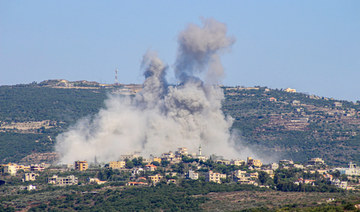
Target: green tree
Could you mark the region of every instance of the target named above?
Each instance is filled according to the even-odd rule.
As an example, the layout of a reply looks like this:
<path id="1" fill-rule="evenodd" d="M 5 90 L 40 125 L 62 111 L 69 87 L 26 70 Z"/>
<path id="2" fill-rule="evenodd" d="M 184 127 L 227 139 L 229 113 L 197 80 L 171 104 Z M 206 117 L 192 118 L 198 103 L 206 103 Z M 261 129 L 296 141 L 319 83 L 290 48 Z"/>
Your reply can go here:
<path id="1" fill-rule="evenodd" d="M 261 184 L 265 184 L 269 179 L 271 179 L 269 175 L 270 174 L 265 173 L 267 172 L 260 171 L 259 174 L 258 178 Z"/>
<path id="2" fill-rule="evenodd" d="M 126 160 L 126 168 L 130 169 L 134 167 L 135 166 L 133 161 L 128 160 L 127 162 Z"/>

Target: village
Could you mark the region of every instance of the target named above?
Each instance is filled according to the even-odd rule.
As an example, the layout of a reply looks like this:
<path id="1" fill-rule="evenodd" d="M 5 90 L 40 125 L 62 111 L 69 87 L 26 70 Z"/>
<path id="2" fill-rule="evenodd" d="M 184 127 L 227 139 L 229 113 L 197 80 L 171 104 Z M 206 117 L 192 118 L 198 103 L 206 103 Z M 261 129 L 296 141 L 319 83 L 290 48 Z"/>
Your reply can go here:
<path id="1" fill-rule="evenodd" d="M 202 154 L 201 145 L 197 153 L 189 153 L 186 147 L 179 148 L 174 152 L 171 151 L 164 153 L 159 157 L 151 156 L 149 159 L 140 157 L 138 153 L 126 155 L 122 155 L 118 161 L 110 161 L 106 164 L 102 164 L 95 162 L 90 164 L 86 161 L 74 161 L 74 164 L 60 165 L 53 165 L 44 163 L 27 165 L 10 163 L 1 165 L 1 171 L 0 186 L 8 185 L 12 185 L 14 189 L 33 191 L 50 186 L 79 186 L 91 184 L 103 185 L 110 184 L 118 181 L 120 186 L 155 186 L 161 183 L 172 183 L 176 184 L 185 179 L 202 181 L 211 183 L 224 184 L 229 183 L 246 184 L 255 186 L 285 190 L 299 186 L 305 189 L 314 188 L 325 185 L 335 188 L 346 190 L 360 190 L 360 169 L 354 164 L 350 162 L 348 168 L 336 167 L 330 167 L 320 158 L 312 158 L 306 164 L 295 163 L 291 160 L 281 160 L 276 163 L 264 164 L 259 160 L 248 156 L 246 160 L 227 160 L 220 156 L 212 155 L 208 157 Z M 280 184 L 281 178 L 286 179 L 289 172 L 293 174 L 287 178 L 294 179 L 283 188 L 284 184 Z M 111 177 L 115 175 L 118 177 Z"/>

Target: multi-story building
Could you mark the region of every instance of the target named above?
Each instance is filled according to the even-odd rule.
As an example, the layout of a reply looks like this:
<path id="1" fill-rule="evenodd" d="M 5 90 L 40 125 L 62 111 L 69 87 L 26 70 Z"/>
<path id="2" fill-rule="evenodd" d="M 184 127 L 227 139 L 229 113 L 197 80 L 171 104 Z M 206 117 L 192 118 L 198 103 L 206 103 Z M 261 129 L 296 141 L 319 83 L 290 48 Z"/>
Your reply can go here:
<path id="1" fill-rule="evenodd" d="M 158 167 L 152 164 L 150 164 L 145 166 L 145 171 L 155 171 L 157 168 Z"/>
<path id="2" fill-rule="evenodd" d="M 262 166 L 262 162 L 260 160 L 256 160 L 250 157 L 248 157 L 247 160 L 247 164 L 248 166 L 261 167 Z"/>
<path id="3" fill-rule="evenodd" d="M 31 166 L 21 165 L 17 165 L 17 170 L 24 170 L 22 171 L 27 172 L 31 171 Z"/>
<path id="4" fill-rule="evenodd" d="M 311 160 L 310 158 L 309 164 L 314 165 L 321 165 L 325 164 L 324 160 L 320 158 L 312 158 Z"/>
<path id="5" fill-rule="evenodd" d="M 30 167 L 30 171 L 36 171 L 40 172 L 45 170 L 46 166 L 43 164 L 32 164 Z"/>
<path id="6" fill-rule="evenodd" d="M 5 174 L 6 173 L 7 173 L 11 175 L 11 176 L 15 176 L 17 172 L 17 166 L 16 164 L 12 164 L 10 163 L 2 166 L 5 168 L 3 169 Z"/>
<path id="7" fill-rule="evenodd" d="M 225 160 L 224 159 L 220 160 L 216 160 L 215 162 L 219 164 L 230 165 L 231 162 L 229 160 Z"/>
<path id="8" fill-rule="evenodd" d="M 219 183 L 221 183 L 221 179 L 226 179 L 226 174 L 214 173 L 213 171 L 209 171 L 205 176 L 207 182 L 213 182 L 221 184 Z"/>
<path id="9" fill-rule="evenodd" d="M 198 173 L 194 172 L 196 171 L 190 170 L 189 170 L 187 174 L 187 178 L 194 180 L 197 180 L 199 176 Z"/>
<path id="10" fill-rule="evenodd" d="M 162 159 L 158 157 L 155 157 L 151 160 L 154 162 L 156 162 L 161 163 Z"/>
<path id="11" fill-rule="evenodd" d="M 243 183 L 248 184 L 250 180 L 249 178 L 251 178 L 247 176 L 247 172 L 246 171 L 236 170 L 234 173 L 234 181 L 241 183 Z"/>
<path id="12" fill-rule="evenodd" d="M 88 165 L 87 161 L 75 161 L 75 170 L 84 171 L 88 169 Z"/>
<path id="13" fill-rule="evenodd" d="M 135 158 L 141 157 L 140 156 L 140 152 L 134 152 L 133 154 L 121 155 L 120 158 L 122 160 L 127 160 L 125 159 L 131 160 Z"/>
<path id="14" fill-rule="evenodd" d="M 61 186 L 72 185 L 78 184 L 78 178 L 73 175 L 72 175 L 65 177 L 59 177 L 56 175 L 54 175 L 50 178 L 48 178 L 48 182 L 49 184 L 53 184 Z"/>
<path id="15" fill-rule="evenodd" d="M 340 181 L 339 179 L 335 179 L 331 181 L 331 184 L 336 186 L 337 187 L 344 189 L 347 189 L 348 185 L 347 181 Z"/>
<path id="16" fill-rule="evenodd" d="M 350 176 L 360 176 L 360 168 L 357 167 L 355 163 L 350 162 L 349 164 L 349 168 L 337 168 L 337 170 L 341 173 L 339 174 L 344 174 Z"/>
<path id="17" fill-rule="evenodd" d="M 162 156 L 162 160 L 170 160 L 171 162 L 171 159 L 175 157 L 175 156 L 172 151 L 167 152 L 169 153 L 163 153 Z"/>
<path id="18" fill-rule="evenodd" d="M 249 173 L 249 177 L 252 178 L 258 179 L 259 173 L 257 172 L 251 172 L 253 173 Z"/>
<path id="19" fill-rule="evenodd" d="M 243 160 L 232 160 L 231 162 L 231 166 L 232 165 L 240 166 L 245 165 L 245 161 Z"/>
<path id="20" fill-rule="evenodd" d="M 125 168 L 126 162 L 124 161 L 113 161 L 109 162 L 109 168 L 116 169 L 120 169 Z"/>
<path id="21" fill-rule="evenodd" d="M 163 176 L 159 174 L 155 174 L 157 175 L 149 176 L 148 177 L 153 184 L 157 184 L 159 181 L 160 183 L 160 181 L 163 177 Z"/>
<path id="22" fill-rule="evenodd" d="M 182 148 L 178 148 L 178 150 L 174 153 L 178 156 L 181 155 L 179 156 L 184 155 L 188 155 L 188 149 L 185 147 L 180 147 Z"/>
<path id="23" fill-rule="evenodd" d="M 26 173 L 25 172 L 23 181 L 27 182 L 28 181 L 35 181 L 36 180 L 36 176 L 38 176 L 40 175 L 32 172 L 30 173 Z"/>

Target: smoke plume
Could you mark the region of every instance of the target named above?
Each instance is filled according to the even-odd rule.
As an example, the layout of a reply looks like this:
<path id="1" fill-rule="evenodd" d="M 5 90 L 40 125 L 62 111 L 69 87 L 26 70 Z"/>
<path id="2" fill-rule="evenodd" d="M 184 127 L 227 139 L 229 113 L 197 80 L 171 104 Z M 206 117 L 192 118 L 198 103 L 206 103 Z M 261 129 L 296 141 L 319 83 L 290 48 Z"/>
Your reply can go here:
<path id="1" fill-rule="evenodd" d="M 235 140 L 229 130 L 232 125 L 232 118 L 224 115 L 221 109 L 221 103 L 224 98 L 223 91 L 216 84 L 223 76 L 224 72 L 220 60 L 220 55 L 233 44 L 235 40 L 227 35 L 226 25 L 213 19 L 203 19 L 203 26 L 191 24 L 179 34 L 178 41 L 179 45 L 177 58 L 175 64 L 175 74 L 179 82 L 177 86 L 169 86 L 166 81 L 166 73 L 169 67 L 163 63 L 154 52 L 149 52 L 144 55 L 141 67 L 142 67 L 145 79 L 142 91 L 137 93 L 135 97 L 127 97 L 116 95 L 112 95 L 106 100 L 104 108 L 93 118 L 85 118 L 79 121 L 68 131 L 57 137 L 56 151 L 60 153 L 62 163 L 71 163 L 75 160 L 84 160 L 93 161 L 96 155 L 98 161 L 107 162 L 111 160 L 118 160 L 120 155 L 139 151 L 145 156 L 152 154 L 158 155 L 180 147 L 187 147 L 191 152 L 195 152 L 201 143 L 204 154 L 213 154 L 222 155 L 228 158 L 241 156 L 239 152 L 235 150 L 234 145 Z"/>

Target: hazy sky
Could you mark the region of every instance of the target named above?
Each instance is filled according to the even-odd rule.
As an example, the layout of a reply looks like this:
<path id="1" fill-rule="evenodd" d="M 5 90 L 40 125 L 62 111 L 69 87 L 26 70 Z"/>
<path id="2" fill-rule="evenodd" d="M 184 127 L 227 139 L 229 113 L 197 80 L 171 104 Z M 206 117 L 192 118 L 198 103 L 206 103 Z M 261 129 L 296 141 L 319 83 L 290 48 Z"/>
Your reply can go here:
<path id="1" fill-rule="evenodd" d="M 227 24 L 229 34 L 237 39 L 230 52 L 225 53 L 222 59 L 226 74 L 223 85 L 266 86 L 273 88 L 294 88 L 301 92 L 323 96 L 355 101 L 360 99 L 360 0 L 334 1 L 329 0 L 289 1 L 208 1 L 164 1 L 91 1 L 87 0 L 77 1 L 36 1 L 24 1 L 0 0 L 0 85 L 38 82 L 49 79 L 86 80 L 108 83 L 114 83 L 114 69 L 119 68 L 119 83 L 141 83 L 143 79 L 140 69 L 140 62 L 143 55 L 148 49 L 157 51 L 161 59 L 168 64 L 172 73 L 177 49 L 177 35 L 190 23 L 201 24 L 201 17 L 210 17 Z M 175 83 L 174 77 L 171 73 L 168 81 Z"/>

